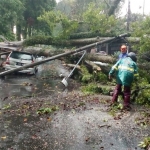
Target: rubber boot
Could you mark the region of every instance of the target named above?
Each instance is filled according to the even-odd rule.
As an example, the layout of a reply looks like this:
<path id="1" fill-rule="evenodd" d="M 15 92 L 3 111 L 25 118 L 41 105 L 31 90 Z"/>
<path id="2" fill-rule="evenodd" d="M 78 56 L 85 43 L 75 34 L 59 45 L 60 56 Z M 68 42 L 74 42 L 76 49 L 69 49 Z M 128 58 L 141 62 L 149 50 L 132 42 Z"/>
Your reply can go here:
<path id="1" fill-rule="evenodd" d="M 124 98 L 124 107 L 126 107 L 130 106 L 130 95 L 125 95 Z"/>
<path id="2" fill-rule="evenodd" d="M 118 98 L 118 94 L 119 95 L 121 91 L 121 86 L 123 85 L 118 84 L 115 89 L 113 94 L 112 101 L 110 102 L 114 103 L 117 102 Z"/>
<path id="3" fill-rule="evenodd" d="M 129 86 L 124 86 L 124 104 L 123 108 L 129 110 L 131 109 L 130 104 L 130 94 L 131 96 L 130 92 L 131 94 L 130 90 L 131 91 Z"/>

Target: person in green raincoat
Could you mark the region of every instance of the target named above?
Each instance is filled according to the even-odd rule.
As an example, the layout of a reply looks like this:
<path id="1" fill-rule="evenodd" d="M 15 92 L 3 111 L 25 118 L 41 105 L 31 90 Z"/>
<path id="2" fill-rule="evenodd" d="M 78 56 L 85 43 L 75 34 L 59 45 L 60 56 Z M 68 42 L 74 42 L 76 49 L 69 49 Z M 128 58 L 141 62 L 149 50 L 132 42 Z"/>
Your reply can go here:
<path id="1" fill-rule="evenodd" d="M 137 65 L 136 63 L 137 59 L 135 53 L 131 52 L 129 53 L 128 53 L 127 57 L 121 59 L 117 61 L 117 62 L 111 69 L 109 73 L 109 79 L 111 79 L 113 74 L 116 73 L 116 78 L 117 84 L 114 91 L 111 103 L 113 104 L 113 103 L 117 102 L 118 96 L 121 93 L 122 89 L 122 85 L 123 87 L 123 95 L 124 101 L 123 108 L 128 110 L 131 109 L 130 104 L 131 87 L 133 81 L 136 76 L 138 75 L 137 70 Z"/>

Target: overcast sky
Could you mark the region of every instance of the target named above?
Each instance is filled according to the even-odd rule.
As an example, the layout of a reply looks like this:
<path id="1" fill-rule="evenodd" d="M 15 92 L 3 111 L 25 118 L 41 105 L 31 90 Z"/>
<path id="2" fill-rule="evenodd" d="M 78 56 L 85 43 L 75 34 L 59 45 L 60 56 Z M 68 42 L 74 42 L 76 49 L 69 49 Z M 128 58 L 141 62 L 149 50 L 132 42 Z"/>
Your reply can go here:
<path id="1" fill-rule="evenodd" d="M 139 13 L 143 14 L 144 11 L 144 14 L 150 14 L 150 0 L 130 0 L 130 6 L 132 14 L 133 13 Z M 122 15 L 125 15 L 127 13 L 128 7 L 128 2 L 129 0 L 125 0 L 125 3 L 122 10 Z M 56 0 L 58 2 L 62 0 Z"/>
<path id="2" fill-rule="evenodd" d="M 143 13 L 147 15 L 150 14 L 150 0 L 125 0 L 125 3 L 122 9 L 122 13 L 123 15 L 127 14 L 128 6 L 128 1 L 130 1 L 130 8 L 132 13 L 138 13 L 143 14 Z"/>
<path id="3" fill-rule="evenodd" d="M 57 3 L 62 0 L 56 0 Z"/>

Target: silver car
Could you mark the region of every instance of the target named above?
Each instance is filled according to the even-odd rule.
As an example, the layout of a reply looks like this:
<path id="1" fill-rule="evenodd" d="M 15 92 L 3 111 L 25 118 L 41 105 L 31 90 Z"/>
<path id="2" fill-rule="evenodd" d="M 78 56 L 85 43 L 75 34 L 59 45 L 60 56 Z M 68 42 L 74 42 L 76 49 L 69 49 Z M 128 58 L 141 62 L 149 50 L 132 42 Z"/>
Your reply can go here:
<path id="1" fill-rule="evenodd" d="M 26 52 L 16 51 L 12 51 L 8 56 L 6 60 L 3 64 L 3 68 L 6 70 L 10 70 L 13 69 L 29 64 L 34 63 L 36 60 L 35 56 L 32 54 Z M 18 71 L 22 73 L 32 74 L 36 74 L 37 70 L 38 70 L 37 67 L 38 66 L 34 66 L 34 67 L 23 69 L 25 70 Z"/>

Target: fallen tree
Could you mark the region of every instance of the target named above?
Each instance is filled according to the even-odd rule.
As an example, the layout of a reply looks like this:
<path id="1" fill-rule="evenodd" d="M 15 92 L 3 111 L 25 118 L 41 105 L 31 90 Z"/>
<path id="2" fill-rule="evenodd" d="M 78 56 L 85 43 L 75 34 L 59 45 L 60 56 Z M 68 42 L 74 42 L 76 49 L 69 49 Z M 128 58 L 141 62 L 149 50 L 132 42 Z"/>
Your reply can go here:
<path id="1" fill-rule="evenodd" d="M 113 37 L 97 37 L 93 38 L 79 39 L 77 39 L 66 40 L 59 42 L 55 42 L 57 43 L 53 42 L 47 43 L 43 42 L 39 42 L 34 44 L 34 41 L 32 45 L 40 44 L 51 45 L 61 45 L 70 46 L 74 46 L 79 45 L 77 46 L 82 46 L 90 44 L 101 41 L 107 40 Z M 21 41 L 15 41 L 9 42 L 11 41 L 4 42 L 0 42 L 0 48 L 2 47 L 10 49 L 14 47 L 16 48 L 16 49 L 20 47 L 24 47 L 24 43 L 27 41 L 25 40 Z M 130 42 L 131 43 L 138 43 L 140 42 L 140 38 L 136 37 L 126 37 L 126 40 Z M 32 46 L 30 45 L 25 45 L 28 46 Z M 32 39 L 33 38 L 29 39 L 32 40 Z"/>
<path id="2" fill-rule="evenodd" d="M 78 70 L 82 70 L 81 69 L 80 65 L 70 64 L 66 64 L 66 63 L 62 65 L 70 68 L 74 68 L 76 66 L 77 71 Z"/>
<path id="3" fill-rule="evenodd" d="M 91 70 L 101 71 L 101 68 L 97 65 L 91 61 L 85 60 L 85 63 L 91 67 L 93 69 Z"/>
<path id="4" fill-rule="evenodd" d="M 105 63 L 112 63 L 116 62 L 116 58 L 113 57 L 108 55 L 107 56 L 101 55 L 97 53 L 93 53 L 91 54 L 92 53 L 86 55 L 86 59 L 92 61 L 97 61 Z"/>
<path id="5" fill-rule="evenodd" d="M 0 73 L 0 76 L 4 76 L 11 73 L 18 71 L 25 70 L 23 69 L 28 68 L 42 64 L 49 61 L 63 57 L 69 55 L 76 53 L 81 52 L 88 49 L 104 43 L 111 41 L 119 37 L 124 37 L 129 35 L 129 33 L 125 33 L 125 34 L 120 35 L 117 37 L 113 37 L 109 39 L 102 41 L 98 41 L 100 42 L 95 43 L 85 46 L 79 48 L 72 51 L 67 52 L 62 54 L 59 54 L 43 60 L 36 62 L 35 62 L 31 64 L 26 65 L 21 67 L 19 67 L 15 69 L 10 70 Z"/>

